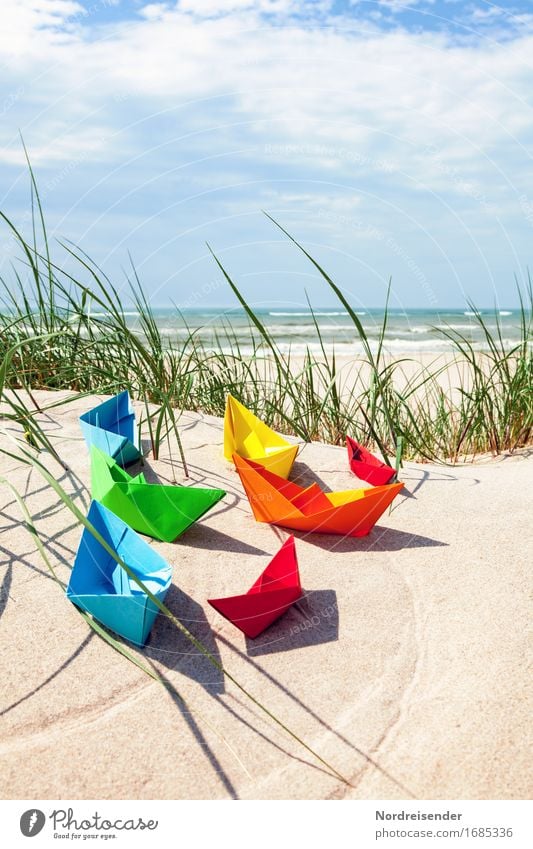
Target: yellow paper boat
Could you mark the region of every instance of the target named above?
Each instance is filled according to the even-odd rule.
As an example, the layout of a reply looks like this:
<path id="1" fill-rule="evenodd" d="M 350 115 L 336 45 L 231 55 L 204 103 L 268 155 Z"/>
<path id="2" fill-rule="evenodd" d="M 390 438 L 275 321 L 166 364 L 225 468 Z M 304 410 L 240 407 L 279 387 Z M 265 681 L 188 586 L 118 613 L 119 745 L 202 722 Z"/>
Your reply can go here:
<path id="1" fill-rule="evenodd" d="M 226 405 L 224 424 L 224 455 L 226 459 L 231 461 L 234 454 L 257 463 L 269 471 L 287 480 L 299 447 L 291 444 L 270 428 L 242 404 L 232 396 L 228 394 Z"/>

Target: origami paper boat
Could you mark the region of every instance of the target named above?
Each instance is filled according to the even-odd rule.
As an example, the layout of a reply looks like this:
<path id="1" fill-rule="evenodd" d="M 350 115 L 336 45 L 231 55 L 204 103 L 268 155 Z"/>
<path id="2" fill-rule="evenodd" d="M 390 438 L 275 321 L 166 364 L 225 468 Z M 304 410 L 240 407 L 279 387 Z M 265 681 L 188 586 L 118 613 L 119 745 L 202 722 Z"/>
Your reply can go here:
<path id="1" fill-rule="evenodd" d="M 228 395 L 226 405 L 224 424 L 224 455 L 229 461 L 235 453 L 244 458 L 253 460 L 283 478 L 287 478 L 289 474 L 298 450 L 298 446 L 289 443 L 269 427 L 243 405 L 232 396 Z"/>
<path id="2" fill-rule="evenodd" d="M 209 604 L 250 638 L 255 638 L 271 624 L 288 610 L 291 605 L 302 596 L 294 539 L 291 535 L 283 545 L 247 593 L 230 597 L 208 600 Z"/>
<path id="3" fill-rule="evenodd" d="M 375 486 L 387 485 L 396 472 L 393 468 L 381 461 L 353 439 L 346 436 L 346 442 L 348 453 L 349 464 L 351 469 L 358 478 L 367 482 Z"/>
<path id="4" fill-rule="evenodd" d="M 95 445 L 117 461 L 120 465 L 125 466 L 137 460 L 142 456 L 139 447 L 139 437 L 135 419 L 135 415 L 128 392 L 123 391 L 80 416 L 79 420 L 82 432 L 88 447 Z"/>
<path id="5" fill-rule="evenodd" d="M 402 488 L 402 483 L 364 489 L 324 493 L 316 483 L 303 488 L 276 475 L 254 462 L 241 458 L 235 454 L 233 458 L 256 520 L 283 526 L 296 530 L 357 537 L 367 535 L 374 525 Z"/>
<path id="6" fill-rule="evenodd" d="M 113 512 L 136 531 L 166 542 L 172 542 L 227 494 L 224 490 L 195 487 L 154 484 L 147 483 L 143 474 L 133 477 L 119 467 L 111 457 L 93 445 L 91 449 L 91 496 Z"/>
<path id="7" fill-rule="evenodd" d="M 101 623 L 129 641 L 142 645 L 146 642 L 158 611 L 157 607 L 95 538 L 88 529 L 84 528 L 66 592 L 68 598 L 77 606 L 88 612 Z M 108 544 L 143 582 L 158 600 L 163 601 L 171 582 L 171 567 L 158 553 L 112 512 L 96 501 L 92 501 L 87 518 Z"/>

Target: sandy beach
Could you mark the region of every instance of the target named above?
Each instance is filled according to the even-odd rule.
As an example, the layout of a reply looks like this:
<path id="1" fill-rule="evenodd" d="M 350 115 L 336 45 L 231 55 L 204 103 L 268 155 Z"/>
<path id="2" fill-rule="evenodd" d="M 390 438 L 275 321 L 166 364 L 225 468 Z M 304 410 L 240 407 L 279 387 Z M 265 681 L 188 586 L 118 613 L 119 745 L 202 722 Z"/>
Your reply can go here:
<path id="1" fill-rule="evenodd" d="M 167 605 L 255 696 L 349 779 L 349 786 L 334 778 L 243 697 L 160 615 L 145 649 L 136 654 L 173 684 L 188 707 L 94 635 L 48 574 L 8 487 L 0 486 L 1 573 L 0 630 L 2 640 L 0 786 L 4 799 L 283 799 L 521 799 L 532 793 L 532 775 L 527 743 L 532 694 L 527 638 L 533 459 L 531 450 L 459 466 L 406 463 L 401 476 L 406 488 L 367 538 L 355 539 L 301 534 L 296 540 L 304 598 L 256 640 L 248 640 L 209 606 L 206 599 L 246 591 L 288 535 L 283 529 L 255 523 L 237 474 L 222 456 L 222 420 L 211 416 L 184 412 L 179 424 L 193 484 L 225 488 L 225 500 L 173 544 L 150 542 L 174 567 Z M 67 582 L 81 528 L 38 474 L 0 454 L 0 470 L 22 493 L 61 580 Z M 83 512 L 89 506 L 89 459 L 76 418 L 97 399 L 83 398 L 40 418 L 68 470 L 46 457 L 45 463 Z M 332 490 L 359 486 L 347 466 L 345 449 L 316 443 L 301 448 L 292 477 L 302 484 L 315 480 Z M 184 483 L 182 469 L 165 455 L 155 463 L 148 457 L 144 471 L 149 480 Z M 43 401 L 52 395 L 35 393 Z"/>

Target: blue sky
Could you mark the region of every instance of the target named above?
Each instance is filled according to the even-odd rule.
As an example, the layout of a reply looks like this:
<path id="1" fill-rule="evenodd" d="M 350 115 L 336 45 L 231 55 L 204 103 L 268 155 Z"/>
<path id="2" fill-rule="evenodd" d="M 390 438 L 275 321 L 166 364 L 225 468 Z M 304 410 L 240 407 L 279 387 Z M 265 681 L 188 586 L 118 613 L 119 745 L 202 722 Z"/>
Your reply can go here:
<path id="1" fill-rule="evenodd" d="M 355 0 L 256 0 L 186 0 L 156 3 L 103 0 L 3 0 L 0 39 L 0 208 L 28 233 L 29 187 L 18 131 L 23 134 L 36 172 L 52 237 L 76 241 L 121 285 L 130 253 L 155 305 L 199 306 L 235 304 L 206 249 L 207 240 L 254 304 L 302 305 L 306 288 L 316 306 L 334 302 L 313 270 L 262 214 L 266 209 L 316 256 L 357 305 L 381 306 L 389 276 L 393 276 L 394 306 L 443 309 L 473 298 L 480 306 L 516 304 L 514 275 L 523 280 L 530 260 L 533 229 L 532 97 L 533 7 L 530 2 Z M 8 277 L 13 247 L 5 229 L 0 232 L 0 270 Z"/>

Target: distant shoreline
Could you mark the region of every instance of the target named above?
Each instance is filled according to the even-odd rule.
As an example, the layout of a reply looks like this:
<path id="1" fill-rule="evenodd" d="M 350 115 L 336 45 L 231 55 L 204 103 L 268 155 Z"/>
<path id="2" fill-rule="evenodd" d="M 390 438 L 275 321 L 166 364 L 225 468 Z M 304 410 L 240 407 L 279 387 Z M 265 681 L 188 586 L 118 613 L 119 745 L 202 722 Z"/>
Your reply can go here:
<path id="1" fill-rule="evenodd" d="M 454 344 L 446 335 L 449 331 L 462 333 L 478 351 L 489 349 L 479 317 L 492 334 L 501 333 L 505 347 L 511 349 L 521 341 L 520 311 L 515 309 L 481 310 L 477 313 L 469 309 L 431 310 L 420 308 L 415 310 L 391 309 L 387 311 L 387 330 L 383 348 L 392 356 L 405 356 L 436 355 L 454 350 Z M 253 310 L 282 353 L 303 356 L 308 350 L 316 356 L 324 347 L 330 354 L 335 350 L 339 356 L 354 358 L 364 353 L 364 346 L 358 336 L 348 312 L 340 307 L 306 309 L 302 307 L 288 308 L 270 305 Z M 191 332 L 211 353 L 230 350 L 236 340 L 244 357 L 257 352 L 257 328 L 252 328 L 245 310 L 241 308 L 227 308 L 223 309 L 190 307 L 180 311 L 175 308 L 152 308 L 152 314 L 163 339 L 178 345 L 186 343 Z M 377 350 L 385 313 L 384 309 L 353 308 L 362 325 L 372 349 Z M 140 311 L 124 308 L 123 316 L 131 330 L 141 329 L 143 315 Z M 93 319 L 106 317 L 103 311 L 95 310 L 90 313 Z M 227 330 L 233 335 L 232 343 L 227 336 Z"/>
<path id="2" fill-rule="evenodd" d="M 456 462 L 459 457 L 516 450 L 532 443 L 533 415 L 530 390 L 533 371 L 533 289 L 516 287 L 520 308 L 481 310 L 467 300 L 461 309 L 399 309 L 389 289 L 383 309 L 371 308 L 348 301 L 341 288 L 324 274 L 324 281 L 339 301 L 332 307 L 285 306 L 287 300 L 252 308 L 217 258 L 213 257 L 236 305 L 222 311 L 197 305 L 208 293 L 192 289 L 185 309 L 155 309 L 138 277 L 126 293 L 114 286 L 86 256 L 70 252 L 79 264 L 79 278 L 63 272 L 17 232 L 21 250 L 30 263 L 35 277 L 30 295 L 17 275 L 3 287 L 3 303 L 11 315 L 0 315 L 0 353 L 4 361 L 5 389 L 60 389 L 109 394 L 128 389 L 133 399 L 157 406 L 156 418 L 147 422 L 156 457 L 165 434 L 179 429 L 179 416 L 184 409 L 222 416 L 228 392 L 273 428 L 307 443 L 319 441 L 339 446 L 348 434 L 399 462 L 408 458 Z M 27 426 L 30 438 L 45 445 L 47 437 L 34 426 L 32 410 L 19 409 L 14 403 L 13 417 Z"/>

